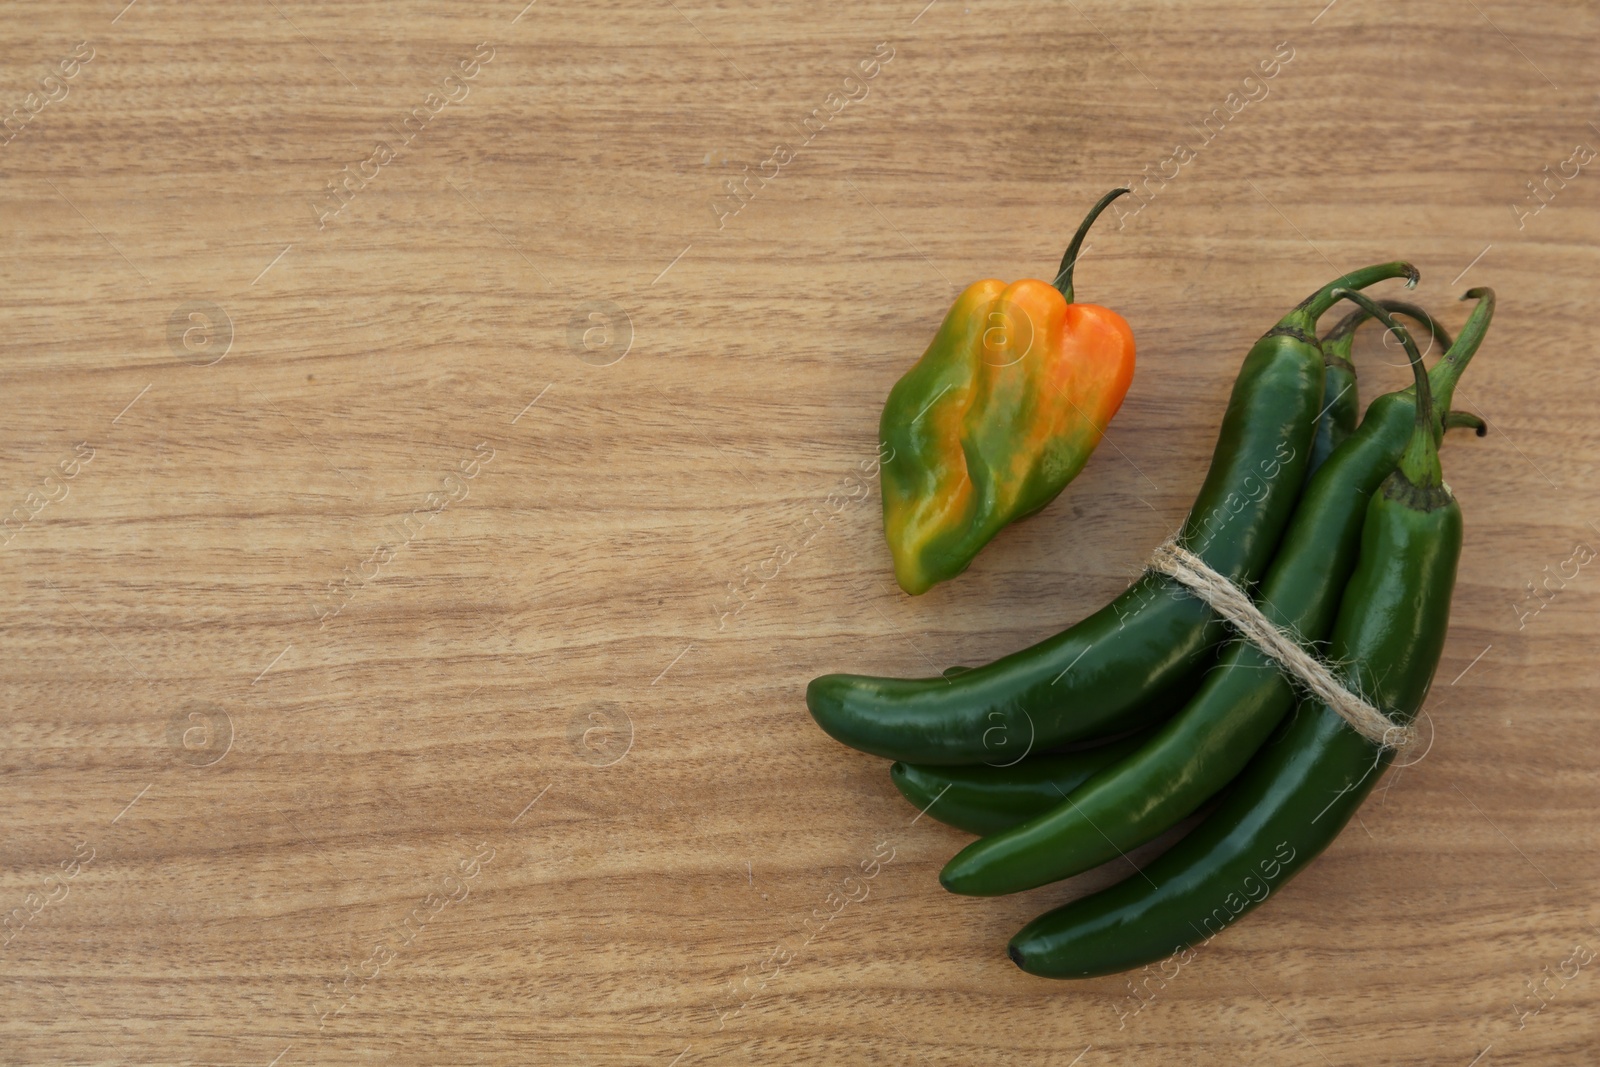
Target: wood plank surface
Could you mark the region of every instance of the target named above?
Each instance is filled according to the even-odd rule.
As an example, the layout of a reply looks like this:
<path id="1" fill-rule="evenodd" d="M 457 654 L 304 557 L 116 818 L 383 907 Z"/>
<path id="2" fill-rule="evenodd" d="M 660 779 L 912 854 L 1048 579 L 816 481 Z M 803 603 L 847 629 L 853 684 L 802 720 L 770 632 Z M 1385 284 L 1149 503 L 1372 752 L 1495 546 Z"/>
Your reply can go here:
<path id="1" fill-rule="evenodd" d="M 1531 1064 L 1592 1062 L 1600 1030 L 1600 865 L 1595 568 L 1576 566 L 1600 546 L 1593 316 L 1600 226 L 1594 6 L 1555 2 L 1043 3 L 368 2 L 31 1 L 0 9 L 0 385 L 3 389 L 0 722 L 1 1062 L 8 1064 L 1083 1064 Z M 1451 436 L 1444 463 L 1467 516 L 1467 543 L 1424 758 L 1390 777 L 1328 853 L 1174 976 L 1049 983 L 1020 973 L 1002 951 L 1011 932 L 1045 908 L 1131 872 L 1126 864 L 1012 898 L 960 899 L 938 888 L 937 869 L 968 838 L 907 806 L 877 761 L 831 742 L 805 712 L 805 682 L 831 669 L 914 676 L 985 661 L 1049 635 L 1113 597 L 1189 508 L 1243 350 L 1290 305 L 1340 271 L 1397 257 L 1421 266 L 1416 298 L 1459 327 L 1466 287 L 1493 286 L 1500 311 L 1457 400 L 1490 421 L 1489 437 Z M 1077 276 L 1079 298 L 1118 308 L 1139 339 L 1139 372 L 1108 440 L 1061 499 L 992 543 L 965 575 L 913 600 L 894 588 L 869 461 L 883 397 L 969 281 L 1048 276 L 1087 204 L 1125 181 L 1142 193 L 1099 224 Z M 1404 382 L 1399 358 L 1370 336 L 1357 349 L 1364 396 Z M 842 878 L 877 859 L 867 895 L 834 912 Z"/>

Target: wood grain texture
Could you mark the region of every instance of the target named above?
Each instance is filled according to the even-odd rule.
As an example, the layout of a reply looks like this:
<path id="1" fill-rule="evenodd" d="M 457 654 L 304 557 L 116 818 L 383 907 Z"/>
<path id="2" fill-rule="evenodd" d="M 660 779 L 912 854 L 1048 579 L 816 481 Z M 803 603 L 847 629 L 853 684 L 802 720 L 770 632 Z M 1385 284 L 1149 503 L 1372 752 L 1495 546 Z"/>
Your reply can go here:
<path id="1" fill-rule="evenodd" d="M 1600 183 L 1591 165 L 1534 204 L 1527 187 L 1600 138 L 1592 75 L 1600 13 L 1581 2 L 1027 3 L 349 3 L 12 3 L 0 15 L 0 115 L 24 108 L 0 144 L 1 484 L 14 521 L 1 538 L 0 907 L 22 910 L 0 952 L 0 1062 L 172 1064 L 517 1063 L 1484 1064 L 1586 1062 L 1599 1038 L 1600 966 L 1563 966 L 1577 947 L 1600 951 L 1596 569 L 1525 592 L 1600 538 L 1593 331 Z M 908 809 L 878 762 L 823 737 L 802 705 L 807 679 L 830 669 L 914 675 L 984 661 L 1048 635 L 1112 597 L 1189 507 L 1242 351 L 1281 311 L 1338 271 L 1402 256 L 1423 269 L 1416 297 L 1458 327 L 1462 289 L 1490 284 L 1501 300 L 1493 331 L 1457 397 L 1494 432 L 1452 438 L 1444 459 L 1469 529 L 1426 758 L 1388 780 L 1328 854 L 1169 981 L 1052 983 L 1023 976 L 1002 954 L 1007 937 L 1033 915 L 1128 867 L 1006 899 L 955 899 L 934 876 L 966 837 Z M 966 575 L 914 600 L 894 589 L 874 490 L 817 525 L 873 452 L 880 402 L 968 281 L 1047 275 L 1086 205 L 1110 186 L 1162 172 L 1179 143 L 1193 154 L 1120 228 L 1108 214 L 1077 274 L 1080 298 L 1117 307 L 1139 338 L 1139 373 L 1107 443 L 1056 504 L 995 540 Z M 1396 358 L 1370 337 L 1357 352 L 1365 396 L 1403 382 Z M 793 156 L 732 215 L 724 182 L 755 174 L 781 143 Z M 877 858 L 869 894 L 817 928 L 843 878 Z M 1254 88 L 1242 80 L 1286 41 L 1294 57 Z M 1234 93 L 1256 93 L 1219 129 L 1205 120 Z M 364 169 L 335 218 L 326 185 Z M 731 582 L 749 603 L 724 616 Z"/>

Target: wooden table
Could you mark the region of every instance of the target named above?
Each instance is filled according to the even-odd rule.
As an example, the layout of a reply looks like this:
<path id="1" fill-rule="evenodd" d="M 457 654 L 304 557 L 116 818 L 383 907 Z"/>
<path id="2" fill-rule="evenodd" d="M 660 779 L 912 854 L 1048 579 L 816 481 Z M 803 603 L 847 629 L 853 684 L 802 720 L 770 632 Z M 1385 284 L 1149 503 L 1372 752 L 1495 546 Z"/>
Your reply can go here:
<path id="1" fill-rule="evenodd" d="M 3 14 L 1 179 L 5 508 L 0 891 L 11 918 L 0 953 L 0 1062 L 29 1063 L 1160 1064 L 1488 1064 L 1592 1061 L 1600 986 L 1596 593 L 1600 542 L 1593 325 L 1600 228 L 1592 7 L 1481 1 L 1404 4 L 826 4 L 233 4 L 112 1 L 14 4 Z M 907 806 L 879 762 L 832 743 L 808 719 L 802 689 L 827 669 L 913 675 L 990 659 L 1050 634 L 1114 596 L 1188 509 L 1243 349 L 1290 304 L 1343 269 L 1403 256 L 1422 267 L 1418 298 L 1458 327 L 1464 288 L 1494 286 L 1499 316 L 1457 399 L 1494 432 L 1451 437 L 1444 459 L 1469 529 L 1425 759 L 1390 777 L 1328 853 L 1175 976 L 1052 983 L 1022 975 L 1002 954 L 1006 937 L 1045 907 L 1129 873 L 1127 865 L 1009 899 L 956 899 L 934 877 L 966 837 Z M 893 587 L 869 463 L 882 399 L 968 281 L 1046 275 L 1089 202 L 1130 180 L 1143 198 L 1101 221 L 1078 273 L 1079 298 L 1118 307 L 1139 337 L 1139 373 L 1107 443 L 1057 503 L 994 541 L 966 575 L 914 600 Z M 1358 347 L 1364 395 L 1401 385 L 1406 373 L 1374 334 Z M 877 858 L 868 896 L 832 913 L 840 880 Z"/>

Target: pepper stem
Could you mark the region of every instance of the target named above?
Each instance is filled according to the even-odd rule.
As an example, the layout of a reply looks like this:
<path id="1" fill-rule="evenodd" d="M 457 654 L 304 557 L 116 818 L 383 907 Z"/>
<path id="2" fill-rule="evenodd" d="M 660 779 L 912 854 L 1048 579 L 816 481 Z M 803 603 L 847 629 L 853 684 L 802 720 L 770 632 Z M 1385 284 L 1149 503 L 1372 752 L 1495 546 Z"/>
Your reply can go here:
<path id="1" fill-rule="evenodd" d="M 1493 315 L 1495 306 L 1495 294 L 1491 288 L 1477 287 L 1466 292 L 1461 299 L 1475 299 L 1480 302 L 1473 309 L 1455 341 L 1428 374 L 1435 404 L 1439 410 L 1448 410 L 1457 383 L 1462 373 L 1483 340 Z"/>
<path id="2" fill-rule="evenodd" d="M 1446 413 L 1444 420 L 1444 427 L 1446 431 L 1457 428 L 1470 428 L 1474 430 L 1477 436 L 1482 437 L 1487 435 L 1487 426 L 1484 420 L 1478 416 L 1458 410 L 1451 410 Z"/>
<path id="3" fill-rule="evenodd" d="M 1355 333 L 1360 326 L 1372 317 L 1364 308 L 1358 307 L 1340 321 L 1321 338 L 1326 357 L 1350 360 Z M 1406 316 L 1424 327 L 1441 351 L 1448 350 L 1453 342 L 1447 330 L 1426 311 L 1416 304 L 1396 299 L 1378 300 L 1379 305 L 1394 314 Z"/>
<path id="4" fill-rule="evenodd" d="M 1074 303 L 1073 273 L 1082 243 L 1088 231 L 1096 219 L 1113 200 L 1131 191 L 1127 188 L 1117 188 L 1107 193 L 1091 208 L 1076 232 L 1064 255 L 1057 275 L 1053 284 L 1064 296 L 1068 304 Z"/>
<path id="5" fill-rule="evenodd" d="M 1421 488 L 1442 485 L 1442 469 L 1438 455 L 1432 392 L 1419 350 L 1407 331 L 1386 309 L 1363 293 L 1343 288 L 1335 288 L 1331 295 L 1336 299 L 1350 299 L 1385 325 L 1404 344 L 1414 376 L 1416 395 L 1416 422 L 1398 467 L 1402 476 L 1414 486 Z"/>
<path id="6" fill-rule="evenodd" d="M 1340 290 L 1351 291 L 1361 289 L 1378 281 L 1403 276 L 1406 280 L 1406 288 L 1414 288 L 1420 274 L 1412 264 L 1401 261 L 1362 268 L 1344 275 L 1311 294 L 1288 316 L 1286 324 L 1294 322 L 1293 316 L 1305 315 L 1313 322 L 1341 298 L 1335 293 Z"/>

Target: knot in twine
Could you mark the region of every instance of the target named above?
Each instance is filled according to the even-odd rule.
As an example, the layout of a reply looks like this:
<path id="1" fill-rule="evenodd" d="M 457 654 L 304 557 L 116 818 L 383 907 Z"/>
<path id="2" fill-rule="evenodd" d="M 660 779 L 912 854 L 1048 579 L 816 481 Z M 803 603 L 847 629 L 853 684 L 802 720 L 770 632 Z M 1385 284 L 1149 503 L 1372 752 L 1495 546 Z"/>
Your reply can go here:
<path id="1" fill-rule="evenodd" d="M 1400 749 L 1415 740 L 1414 728 L 1394 721 L 1359 695 L 1346 688 L 1321 661 L 1307 653 L 1292 636 L 1269 621 L 1241 589 L 1194 554 L 1169 540 L 1154 550 L 1148 567 L 1183 584 L 1315 697 L 1345 720 L 1357 733 L 1382 748 Z"/>

